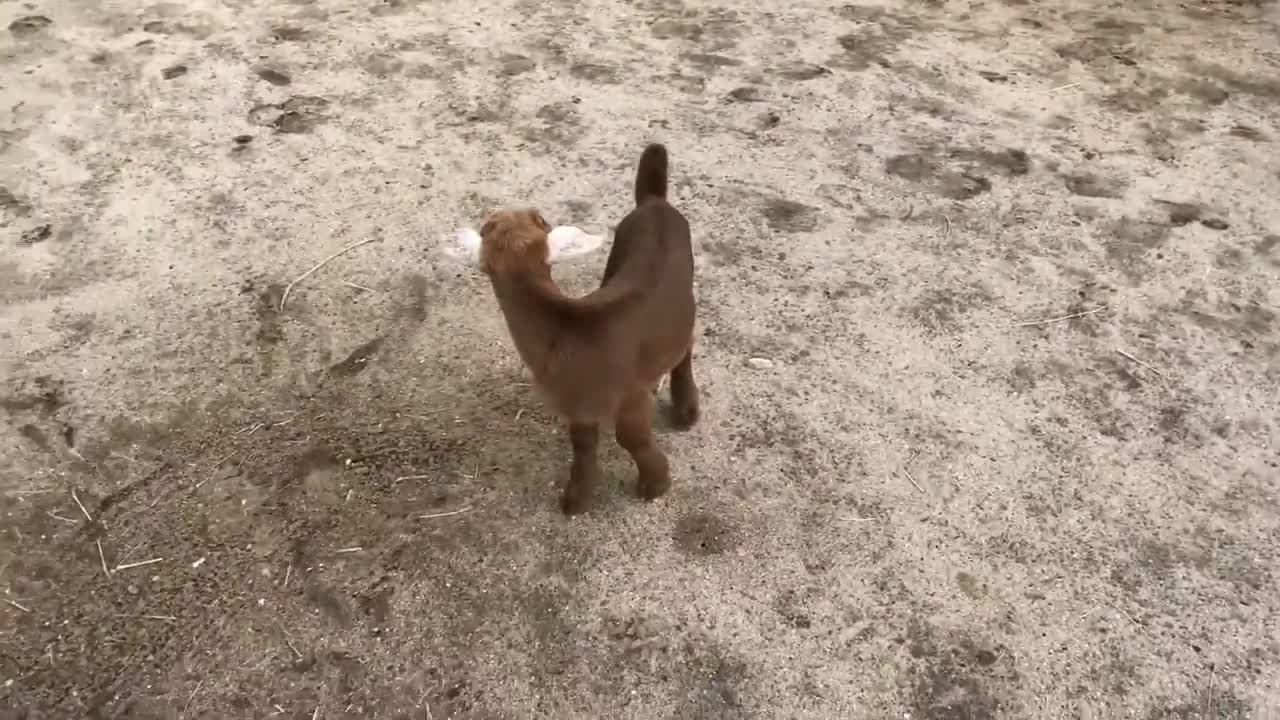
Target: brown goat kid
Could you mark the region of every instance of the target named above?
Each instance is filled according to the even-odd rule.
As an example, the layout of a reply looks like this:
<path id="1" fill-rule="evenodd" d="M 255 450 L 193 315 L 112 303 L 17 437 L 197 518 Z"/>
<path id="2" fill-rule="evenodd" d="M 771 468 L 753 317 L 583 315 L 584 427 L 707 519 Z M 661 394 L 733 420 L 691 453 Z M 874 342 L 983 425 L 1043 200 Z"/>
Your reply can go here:
<path id="1" fill-rule="evenodd" d="M 638 468 L 637 494 L 648 501 L 666 494 L 671 484 L 667 457 L 657 446 L 652 428 L 655 389 L 669 373 L 672 403 L 672 425 L 690 428 L 699 417 L 699 400 L 691 366 L 695 310 L 690 229 L 685 217 L 667 201 L 668 157 L 665 147 L 654 143 L 645 149 L 639 161 L 635 189 L 636 206 L 618 225 L 599 289 L 581 298 L 566 297 L 551 278 L 550 261 L 557 259 L 555 243 L 549 243 L 550 226 L 535 209 L 512 209 L 495 212 L 480 230 L 479 262 L 490 281 L 517 350 L 552 409 L 568 420 L 573 456 L 569 479 L 560 504 L 566 514 L 581 513 L 591 505 L 601 476 L 597 453 L 600 424 L 613 422 L 617 442 L 628 452 Z"/>

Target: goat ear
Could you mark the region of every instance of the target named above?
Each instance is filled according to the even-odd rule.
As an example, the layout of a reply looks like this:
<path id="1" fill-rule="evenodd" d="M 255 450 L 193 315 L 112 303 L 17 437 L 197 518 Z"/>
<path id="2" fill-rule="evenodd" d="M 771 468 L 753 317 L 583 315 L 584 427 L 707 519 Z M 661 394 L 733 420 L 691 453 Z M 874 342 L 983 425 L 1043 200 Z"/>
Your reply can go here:
<path id="1" fill-rule="evenodd" d="M 471 227 L 463 227 L 456 231 L 452 244 L 446 244 L 443 253 L 452 259 L 473 265 L 479 264 L 481 243 L 481 234 Z"/>
<path id="2" fill-rule="evenodd" d="M 573 226 L 559 226 L 550 230 L 547 237 L 549 249 L 548 261 L 553 263 L 590 253 L 600 248 L 603 244 L 604 238 L 600 236 L 587 234 L 582 230 Z"/>

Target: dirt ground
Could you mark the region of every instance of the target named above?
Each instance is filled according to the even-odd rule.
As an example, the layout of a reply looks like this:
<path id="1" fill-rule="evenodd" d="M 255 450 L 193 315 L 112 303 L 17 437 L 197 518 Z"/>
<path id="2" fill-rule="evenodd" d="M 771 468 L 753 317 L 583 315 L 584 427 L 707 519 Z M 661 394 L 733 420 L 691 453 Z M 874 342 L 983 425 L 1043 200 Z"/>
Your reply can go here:
<path id="1" fill-rule="evenodd" d="M 1267 718 L 1280 712 L 1280 7 L 1249 1 L 767 3 L 762 0 L 453 1 L 213 0 L 167 3 L 0 1 L 0 716 L 7 718 Z M 485 279 L 440 257 L 441 236 L 501 204 L 535 204 L 553 221 L 600 231 L 627 211 L 634 161 L 650 139 L 670 146 L 675 199 L 696 228 L 703 422 L 690 433 L 664 433 L 676 480 L 672 495 L 652 505 L 631 498 L 631 467 L 610 447 L 604 505 L 569 522 L 556 509 L 568 457 L 565 434 L 528 385 Z M 592 288 L 604 263 L 602 254 L 557 272 L 575 294 Z M 344 246 L 372 238 L 294 285 L 281 311 L 287 284 Z"/>

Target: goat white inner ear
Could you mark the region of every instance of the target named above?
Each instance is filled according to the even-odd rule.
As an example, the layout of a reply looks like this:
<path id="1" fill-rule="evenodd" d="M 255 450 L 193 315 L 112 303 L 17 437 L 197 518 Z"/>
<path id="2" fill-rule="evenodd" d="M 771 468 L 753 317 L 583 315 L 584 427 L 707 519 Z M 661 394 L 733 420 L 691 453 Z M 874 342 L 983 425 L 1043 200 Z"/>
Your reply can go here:
<path id="1" fill-rule="evenodd" d="M 477 231 L 469 227 L 458 228 L 455 234 L 451 245 L 446 245 L 443 252 L 448 256 L 464 262 L 473 263 L 479 262 L 481 242 L 481 236 Z"/>
<path id="2" fill-rule="evenodd" d="M 548 233 L 549 261 L 553 262 L 587 254 L 601 248 L 604 240 L 603 236 L 591 235 L 574 226 L 559 226 L 554 228 Z"/>

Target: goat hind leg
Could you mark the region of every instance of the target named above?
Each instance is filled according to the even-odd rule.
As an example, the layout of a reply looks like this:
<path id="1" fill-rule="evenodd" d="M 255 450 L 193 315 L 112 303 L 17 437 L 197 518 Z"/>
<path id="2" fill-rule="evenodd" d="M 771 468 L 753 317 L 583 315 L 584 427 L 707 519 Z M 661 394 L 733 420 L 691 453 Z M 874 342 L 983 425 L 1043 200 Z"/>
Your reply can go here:
<path id="1" fill-rule="evenodd" d="M 682 360 L 670 371 L 671 395 L 671 421 L 674 426 L 681 429 L 687 429 L 695 425 L 700 416 L 699 393 L 693 377 L 691 361 L 693 348 L 689 348 Z"/>
<path id="2" fill-rule="evenodd" d="M 570 476 L 562 495 L 560 504 L 562 512 L 567 515 L 579 514 L 589 509 L 599 483 L 600 471 L 597 454 L 599 433 L 598 424 L 569 423 L 569 432 L 573 455 L 571 463 Z"/>
<path id="3" fill-rule="evenodd" d="M 658 448 L 652 428 L 654 400 L 647 388 L 642 388 L 626 397 L 615 419 L 615 429 L 617 442 L 629 453 L 637 467 L 637 495 L 646 500 L 653 500 L 665 494 L 671 486 L 668 461 L 664 453 Z"/>

